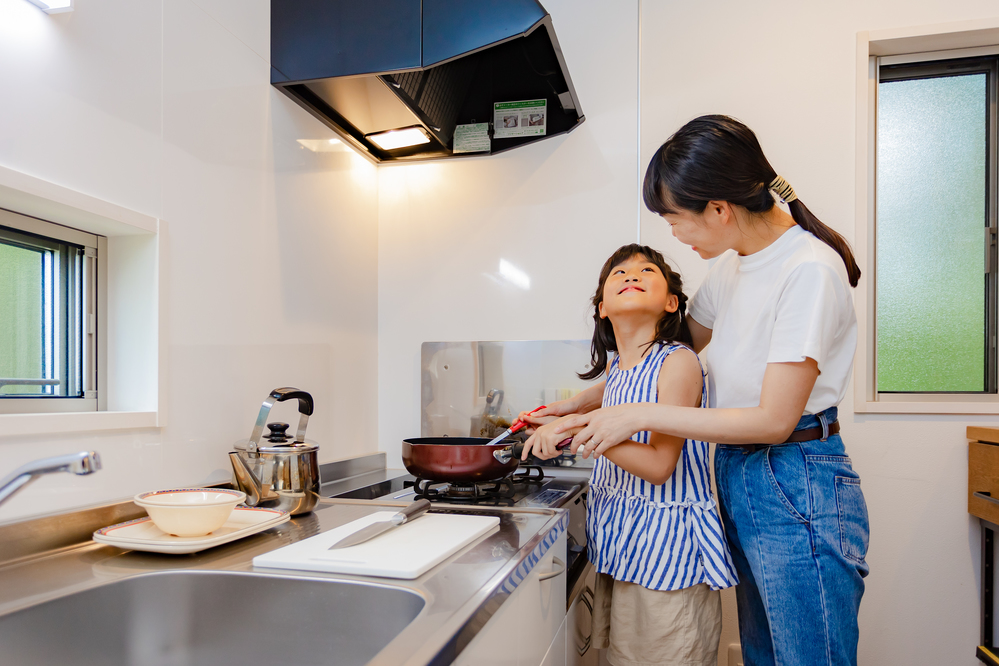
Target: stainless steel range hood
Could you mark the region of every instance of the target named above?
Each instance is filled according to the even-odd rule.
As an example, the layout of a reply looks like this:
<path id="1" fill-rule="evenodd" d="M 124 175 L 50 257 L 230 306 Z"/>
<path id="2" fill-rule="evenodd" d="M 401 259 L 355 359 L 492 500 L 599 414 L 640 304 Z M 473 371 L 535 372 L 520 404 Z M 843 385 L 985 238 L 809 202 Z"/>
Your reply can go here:
<path id="1" fill-rule="evenodd" d="M 344 141 L 375 162 L 411 161 L 481 154 L 458 152 L 471 144 L 455 141 L 456 126 L 461 134 L 479 139 L 477 150 L 496 153 L 575 129 L 584 118 L 548 13 L 536 0 L 271 0 L 271 83 L 340 135 Z M 535 135 L 514 136 L 517 117 L 505 121 L 498 137 L 494 123 L 498 104 L 530 100 L 546 109 L 529 117 Z M 405 141 L 404 128 L 420 143 L 392 147 L 385 139 Z"/>

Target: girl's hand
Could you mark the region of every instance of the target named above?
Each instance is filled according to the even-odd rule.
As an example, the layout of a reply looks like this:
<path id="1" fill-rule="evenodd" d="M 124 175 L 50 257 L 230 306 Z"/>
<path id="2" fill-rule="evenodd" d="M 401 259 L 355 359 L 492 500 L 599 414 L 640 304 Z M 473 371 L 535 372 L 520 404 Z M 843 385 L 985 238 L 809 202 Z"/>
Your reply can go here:
<path id="1" fill-rule="evenodd" d="M 588 413 L 568 416 L 552 424 L 552 437 L 556 444 L 571 434 L 574 438 L 571 446 L 573 454 L 580 451 L 585 459 L 592 454 L 596 459 L 610 448 L 629 439 L 636 433 L 643 429 L 640 419 L 643 407 L 648 403 L 630 403 L 598 409 Z"/>
<path id="2" fill-rule="evenodd" d="M 532 452 L 537 458 L 548 459 L 561 455 L 562 451 L 556 448 L 559 443 L 572 435 L 563 431 L 559 434 L 555 432 L 556 426 L 565 421 L 565 417 L 552 420 L 550 416 L 546 418 L 551 421 L 538 427 L 525 443 L 521 459 L 525 461 Z"/>

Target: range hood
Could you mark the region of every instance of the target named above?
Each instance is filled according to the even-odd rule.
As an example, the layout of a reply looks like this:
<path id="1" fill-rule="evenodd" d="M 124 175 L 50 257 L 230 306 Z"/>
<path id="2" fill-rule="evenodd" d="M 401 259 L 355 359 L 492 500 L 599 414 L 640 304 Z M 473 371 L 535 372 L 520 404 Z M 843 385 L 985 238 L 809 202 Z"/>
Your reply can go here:
<path id="1" fill-rule="evenodd" d="M 271 83 L 335 131 L 344 141 L 376 163 L 411 161 L 500 152 L 575 129 L 584 118 L 548 12 L 535 0 L 271 0 Z"/>

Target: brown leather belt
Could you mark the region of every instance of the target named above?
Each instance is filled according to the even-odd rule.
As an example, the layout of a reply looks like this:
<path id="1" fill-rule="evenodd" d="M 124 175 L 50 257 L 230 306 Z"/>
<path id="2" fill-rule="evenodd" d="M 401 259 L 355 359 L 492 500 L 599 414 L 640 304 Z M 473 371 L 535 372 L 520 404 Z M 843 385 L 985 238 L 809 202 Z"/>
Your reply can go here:
<path id="1" fill-rule="evenodd" d="M 783 442 L 779 444 L 751 444 L 741 446 L 746 450 L 751 453 L 755 452 L 769 446 L 779 446 L 784 444 L 817 440 L 821 438 L 823 434 L 823 430 L 821 426 L 806 429 L 793 431 L 789 437 Z M 828 437 L 837 434 L 840 430 L 840 426 L 838 420 L 828 425 Z"/>

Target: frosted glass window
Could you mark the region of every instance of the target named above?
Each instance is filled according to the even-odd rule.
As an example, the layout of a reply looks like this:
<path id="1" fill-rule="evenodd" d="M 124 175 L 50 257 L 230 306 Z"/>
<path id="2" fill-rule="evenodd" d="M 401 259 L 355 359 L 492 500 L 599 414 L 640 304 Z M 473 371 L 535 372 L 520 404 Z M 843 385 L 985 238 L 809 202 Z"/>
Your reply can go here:
<path id="1" fill-rule="evenodd" d="M 988 178 L 988 72 L 901 80 L 881 80 L 878 87 L 876 207 L 876 318 L 877 388 L 879 392 L 983 392 L 988 390 L 988 347 L 990 341 L 985 270 Z"/>

